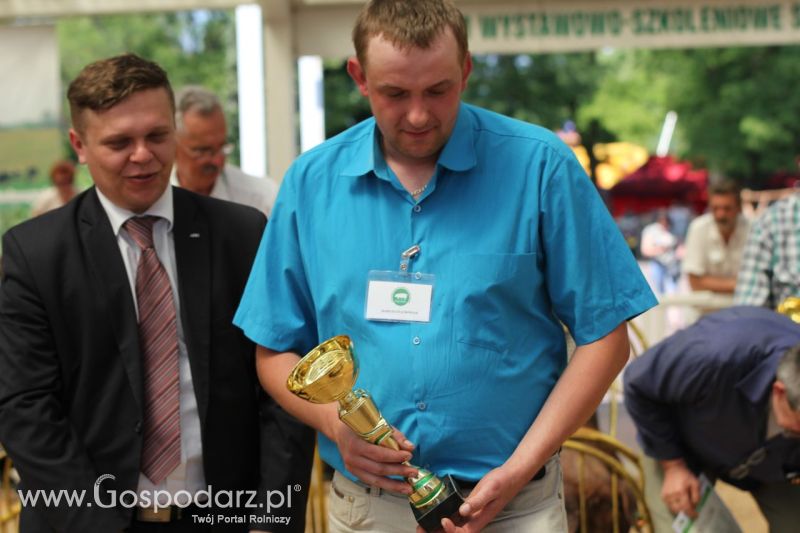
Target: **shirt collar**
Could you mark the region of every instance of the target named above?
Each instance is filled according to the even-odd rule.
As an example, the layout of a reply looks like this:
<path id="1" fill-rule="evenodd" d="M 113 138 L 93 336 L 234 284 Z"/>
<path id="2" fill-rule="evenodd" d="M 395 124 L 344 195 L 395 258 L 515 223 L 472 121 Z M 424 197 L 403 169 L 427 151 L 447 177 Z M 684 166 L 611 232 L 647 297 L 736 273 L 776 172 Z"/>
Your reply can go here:
<path id="1" fill-rule="evenodd" d="M 168 224 L 167 229 L 169 232 L 172 228 L 174 215 L 172 196 L 172 186 L 167 186 L 159 199 L 150 206 L 144 213 L 138 214 L 123 208 L 116 205 L 101 192 L 99 188 L 95 187 L 99 200 L 109 219 L 115 236 L 118 236 L 122 225 L 130 218 L 137 216 L 151 215 L 165 219 Z"/>
<path id="2" fill-rule="evenodd" d="M 209 196 L 215 198 L 226 200 L 231 200 L 227 180 L 227 174 L 228 164 L 226 163 L 218 175 L 211 192 Z"/>
<path id="3" fill-rule="evenodd" d="M 209 196 L 215 198 L 226 200 L 230 200 L 230 195 L 227 183 L 227 172 L 229 165 L 226 163 L 215 181 L 215 183 Z M 170 184 L 176 187 L 182 187 L 177 175 L 177 164 L 174 164 L 170 176 Z"/>
<path id="4" fill-rule="evenodd" d="M 465 171 L 474 167 L 477 163 L 475 151 L 475 133 L 474 120 L 466 104 L 461 102 L 457 119 L 450 137 L 438 159 L 436 164 L 453 171 Z M 358 144 L 352 159 L 342 170 L 342 175 L 353 176 L 362 176 L 372 172 L 384 179 L 389 179 L 386 170 L 386 162 L 380 144 L 380 134 L 373 117 L 367 128 L 367 133 Z"/>
<path id="5" fill-rule="evenodd" d="M 374 118 L 369 118 L 365 124 L 366 130 L 364 136 L 355 141 L 355 152 L 349 163 L 344 166 L 341 172 L 343 175 L 356 177 L 365 175 L 375 170 L 375 161 L 376 153 L 382 158 L 380 154 L 379 139 L 379 135 L 377 135 L 377 127 Z"/>
<path id="6" fill-rule="evenodd" d="M 177 187 L 180 187 L 180 183 L 177 176 L 177 164 L 173 164 L 173 165 L 170 176 L 170 184 Z"/>
<path id="7" fill-rule="evenodd" d="M 748 399 L 754 405 L 767 400 L 770 394 L 771 386 L 775 379 L 775 375 L 780 357 L 780 353 L 775 353 L 770 356 L 763 359 L 742 378 L 736 383 L 736 389 Z"/>
<path id="8" fill-rule="evenodd" d="M 453 171 L 466 171 L 475 167 L 477 163 L 475 147 L 475 127 L 473 114 L 469 110 L 469 106 L 461 102 L 459 110 L 458 116 L 452 133 L 441 154 L 437 163 L 441 166 Z"/>

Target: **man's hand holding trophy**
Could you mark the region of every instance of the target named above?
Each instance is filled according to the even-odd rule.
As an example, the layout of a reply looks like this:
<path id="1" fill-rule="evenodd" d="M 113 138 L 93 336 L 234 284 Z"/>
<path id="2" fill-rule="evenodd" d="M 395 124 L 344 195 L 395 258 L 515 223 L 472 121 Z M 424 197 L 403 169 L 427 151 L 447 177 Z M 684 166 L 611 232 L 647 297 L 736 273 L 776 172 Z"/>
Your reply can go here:
<path id="1" fill-rule="evenodd" d="M 358 376 L 358 363 L 351 339 L 345 335 L 339 335 L 322 343 L 312 350 L 297 363 L 290 374 L 287 383 L 288 389 L 302 399 L 319 404 L 338 402 L 339 418 L 362 439 L 368 442 L 396 450 L 401 450 L 393 435 L 395 430 L 383 417 L 369 394 L 363 389 L 352 390 Z M 405 462 L 417 470 L 417 475 L 405 478 L 412 490 L 408 498 L 416 520 L 424 530 L 431 532 L 441 529 L 441 520 L 446 517 L 458 522 L 458 510 L 463 501 L 454 480 L 449 475 L 439 478 L 430 471 Z"/>

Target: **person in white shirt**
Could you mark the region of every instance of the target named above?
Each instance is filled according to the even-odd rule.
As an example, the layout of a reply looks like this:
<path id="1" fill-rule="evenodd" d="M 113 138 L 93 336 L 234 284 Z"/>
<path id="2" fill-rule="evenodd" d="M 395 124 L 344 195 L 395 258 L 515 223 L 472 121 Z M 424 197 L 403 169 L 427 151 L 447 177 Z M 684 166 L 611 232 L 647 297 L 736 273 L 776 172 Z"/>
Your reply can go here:
<path id="1" fill-rule="evenodd" d="M 651 288 L 655 289 L 659 294 L 665 294 L 675 292 L 676 284 L 680 271 L 680 243 L 677 237 L 671 232 L 671 222 L 666 209 L 657 210 L 655 221 L 645 226 L 642 231 L 640 247 L 641 255 L 649 261 L 649 272 L 648 279 L 652 283 Z"/>
<path id="2" fill-rule="evenodd" d="M 278 186 L 271 178 L 260 178 L 246 174 L 239 168 L 225 161 L 234 148 L 227 140 L 227 125 L 220 101 L 213 92 L 198 86 L 186 86 L 176 94 L 177 151 L 171 179 L 172 184 L 197 193 L 254 207 L 269 217 L 277 194 Z"/>
<path id="3" fill-rule="evenodd" d="M 741 213 L 740 189 L 733 181 L 720 180 L 710 184 L 708 192 L 709 200 L 707 213 L 696 218 L 689 226 L 683 263 L 683 271 L 687 276 L 691 289 L 697 291 L 704 290 L 725 293 L 734 293 L 743 250 L 749 230 L 749 222 Z"/>

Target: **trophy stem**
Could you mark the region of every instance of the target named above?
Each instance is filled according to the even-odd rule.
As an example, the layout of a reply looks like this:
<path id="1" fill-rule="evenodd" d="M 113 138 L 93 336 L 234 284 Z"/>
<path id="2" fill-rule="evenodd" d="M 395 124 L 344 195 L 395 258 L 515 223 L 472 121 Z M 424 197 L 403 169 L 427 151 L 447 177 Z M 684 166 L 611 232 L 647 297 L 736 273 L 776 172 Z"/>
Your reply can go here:
<path id="1" fill-rule="evenodd" d="M 339 399 L 339 418 L 364 440 L 382 446 L 396 450 L 400 450 L 400 446 L 394 438 L 392 428 L 380 413 L 369 394 L 360 389 L 348 393 Z M 413 492 L 409 497 L 412 507 L 419 509 L 437 505 L 446 494 L 445 485 L 431 472 L 407 461 L 403 463 L 416 469 L 418 474 L 405 480 L 412 486 Z"/>
<path id="2" fill-rule="evenodd" d="M 369 394 L 360 388 L 347 393 L 343 398 L 339 399 L 339 418 L 363 439 L 369 442 L 396 450 L 401 448 L 392 435 L 394 431 L 380 413 Z"/>

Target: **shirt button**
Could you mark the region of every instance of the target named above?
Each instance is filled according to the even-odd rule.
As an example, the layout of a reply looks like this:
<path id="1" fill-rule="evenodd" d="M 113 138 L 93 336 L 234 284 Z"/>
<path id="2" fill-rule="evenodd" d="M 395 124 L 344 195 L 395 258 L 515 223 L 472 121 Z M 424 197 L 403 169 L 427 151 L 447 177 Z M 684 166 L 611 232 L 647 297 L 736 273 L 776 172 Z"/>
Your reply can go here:
<path id="1" fill-rule="evenodd" d="M 140 434 L 142 431 L 142 425 L 141 421 L 137 421 L 134 427 L 134 429 L 135 433 Z"/>
<path id="2" fill-rule="evenodd" d="M 418 402 L 417 404 L 417 408 L 421 411 L 427 410 L 426 409 L 427 406 L 425 402 Z"/>
<path id="3" fill-rule="evenodd" d="M 416 336 L 412 339 L 412 343 L 415 345 L 419 345 L 421 343 L 421 339 L 417 336 Z"/>
<path id="4" fill-rule="evenodd" d="M 421 212 L 422 208 L 421 205 L 417 204 L 413 207 L 413 211 L 416 213 L 417 213 Z"/>

